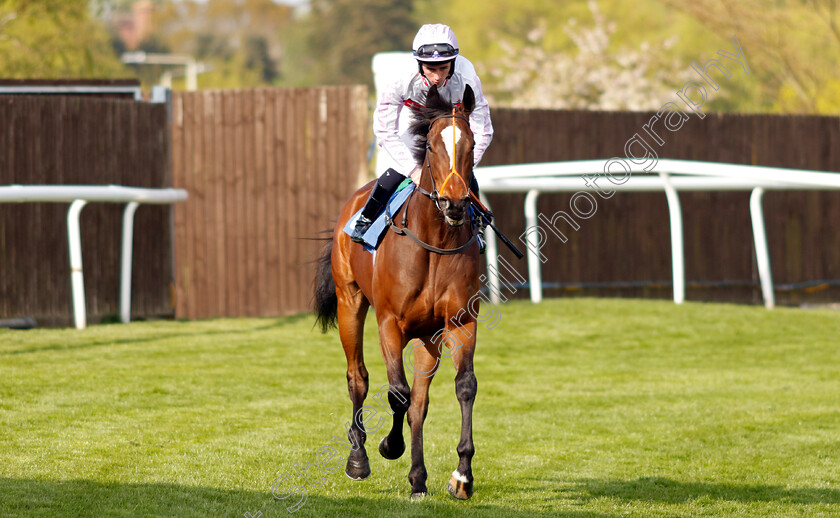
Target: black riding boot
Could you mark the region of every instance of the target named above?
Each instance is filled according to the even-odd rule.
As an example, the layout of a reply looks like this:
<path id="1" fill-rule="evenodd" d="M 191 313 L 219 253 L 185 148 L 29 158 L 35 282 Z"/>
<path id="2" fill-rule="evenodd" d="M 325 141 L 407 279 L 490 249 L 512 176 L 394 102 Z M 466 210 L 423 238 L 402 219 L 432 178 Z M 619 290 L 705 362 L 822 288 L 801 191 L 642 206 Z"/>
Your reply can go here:
<path id="1" fill-rule="evenodd" d="M 363 236 L 366 232 L 400 184 L 406 177 L 393 169 L 389 168 L 376 182 L 364 207 L 358 219 L 350 240 L 357 242 L 364 242 Z"/>

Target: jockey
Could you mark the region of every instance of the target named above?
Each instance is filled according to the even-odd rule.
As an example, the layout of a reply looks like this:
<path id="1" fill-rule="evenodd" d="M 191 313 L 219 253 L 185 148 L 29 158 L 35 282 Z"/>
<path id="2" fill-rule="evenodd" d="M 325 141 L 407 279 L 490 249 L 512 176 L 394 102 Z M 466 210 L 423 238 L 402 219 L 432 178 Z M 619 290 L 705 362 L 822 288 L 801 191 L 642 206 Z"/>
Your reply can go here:
<path id="1" fill-rule="evenodd" d="M 469 123 L 475 139 L 474 156 L 474 165 L 479 163 L 493 136 L 493 132 L 488 103 L 482 92 L 481 83 L 471 62 L 459 54 L 458 42 L 455 35 L 449 26 L 441 24 L 428 24 L 421 27 L 414 39 L 412 47 L 418 66 L 418 70 L 397 78 L 383 91 L 374 114 L 373 130 L 381 147 L 388 153 L 396 168 L 388 168 L 377 181 L 359 217 L 351 239 L 362 243 L 364 234 L 400 184 L 408 177 L 419 185 L 423 165 L 416 162 L 409 148 L 410 136 L 406 134 L 407 128 L 399 128 L 400 112 L 405 105 L 411 108 L 421 105 L 431 85 L 436 85 L 441 96 L 453 104 L 461 102 L 466 85 L 470 86 L 475 96 L 475 107 L 469 117 Z M 469 189 L 478 195 L 478 185 L 473 175 Z"/>

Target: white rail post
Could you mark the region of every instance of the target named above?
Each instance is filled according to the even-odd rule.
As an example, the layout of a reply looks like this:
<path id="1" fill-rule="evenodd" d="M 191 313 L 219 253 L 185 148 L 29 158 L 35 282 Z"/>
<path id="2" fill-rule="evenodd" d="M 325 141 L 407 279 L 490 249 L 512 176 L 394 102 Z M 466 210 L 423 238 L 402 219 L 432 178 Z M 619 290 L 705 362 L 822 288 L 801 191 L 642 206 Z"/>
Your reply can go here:
<path id="1" fill-rule="evenodd" d="M 68 210 L 67 217 L 68 239 L 70 260 L 71 276 L 71 284 L 73 303 L 75 327 L 78 329 L 86 329 L 86 315 L 84 282 L 82 264 L 82 257 L 80 231 L 80 215 L 82 210 L 88 201 L 78 199 L 72 202 Z"/>
<path id="2" fill-rule="evenodd" d="M 495 305 L 500 304 L 500 286 L 498 258 L 498 252 L 497 239 L 494 232 L 485 231 L 486 247 L 487 282 L 491 302 Z M 492 209 L 484 194 L 480 192 L 479 197 L 480 201 L 489 209 Z"/>
<path id="3" fill-rule="evenodd" d="M 663 183 L 668 203 L 670 216 L 672 256 L 673 286 L 673 296 L 675 304 L 682 304 L 685 299 L 685 279 L 684 258 L 683 235 L 683 226 L 679 196 L 670 181 L 670 176 L 666 173 L 659 173 Z"/>
<path id="4" fill-rule="evenodd" d="M 764 222 L 762 201 L 764 192 L 763 188 L 758 187 L 752 190 L 750 198 L 750 209 L 754 238 L 757 263 L 764 302 L 766 309 L 773 309 L 775 305 L 771 266 L 769 256 L 768 247 Z"/>
<path id="5" fill-rule="evenodd" d="M 528 242 L 527 251 L 526 249 L 529 275 L 530 296 L 532 303 L 538 303 L 542 301 L 542 297 L 540 249 L 537 214 L 537 202 L 540 194 L 539 190 L 532 189 L 528 191 L 524 204 L 524 209 L 526 221 L 526 235 Z M 530 232 L 533 228 L 536 232 Z M 533 237 L 534 233 L 538 235 Z"/>
<path id="6" fill-rule="evenodd" d="M 122 244 L 121 257 L 120 292 L 120 316 L 121 322 L 126 323 L 130 322 L 131 298 L 131 285 L 132 265 L 133 243 L 133 233 L 134 215 L 140 203 L 132 201 L 128 203 L 124 211 L 123 218 Z"/>

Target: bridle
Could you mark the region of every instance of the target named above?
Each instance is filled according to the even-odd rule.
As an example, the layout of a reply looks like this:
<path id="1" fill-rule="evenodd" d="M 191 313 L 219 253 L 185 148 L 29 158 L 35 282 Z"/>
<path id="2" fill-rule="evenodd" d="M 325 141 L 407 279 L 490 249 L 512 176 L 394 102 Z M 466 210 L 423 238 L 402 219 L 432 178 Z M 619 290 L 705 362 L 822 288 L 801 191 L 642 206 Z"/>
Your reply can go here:
<path id="1" fill-rule="evenodd" d="M 426 157 L 424 165 L 428 171 L 430 179 L 432 183 L 432 191 L 431 193 L 421 188 L 418 184 L 417 190 L 422 194 L 434 201 L 439 211 L 443 211 L 439 203 L 441 198 L 435 183 L 434 176 L 432 173 L 430 161 L 430 155 L 433 151 L 428 141 L 426 142 Z M 448 182 L 454 175 L 462 184 L 467 192 L 469 192 L 469 188 L 455 165 L 455 161 L 453 159 L 453 166 L 452 170 L 443 183 L 441 190 L 445 187 Z M 455 113 L 453 108 L 453 113 L 443 115 L 436 117 L 430 121 L 429 132 L 430 133 L 435 122 L 444 119 L 453 119 L 457 118 L 462 120 L 469 124 L 469 120 L 464 116 Z M 453 155 L 455 153 L 455 145 L 453 141 Z M 455 128 L 453 123 L 453 140 Z"/>
<path id="2" fill-rule="evenodd" d="M 399 235 L 406 235 L 422 247 L 431 252 L 446 255 L 456 254 L 466 249 L 474 243 L 477 237 L 474 233 L 466 243 L 453 249 L 444 249 L 432 246 L 418 238 L 407 226 L 407 219 L 408 207 L 415 192 L 419 192 L 433 201 L 439 212 L 444 212 L 440 205 L 441 198 L 432 173 L 429 154 L 433 152 L 427 139 L 424 168 L 428 170 L 429 176 L 432 183 L 432 191 L 430 192 L 417 185 L 405 205 L 403 212 L 402 227 L 396 226 L 386 209 L 386 217 L 391 229 Z M 429 129 L 430 134 L 434 123 L 442 119 L 461 119 L 469 124 L 469 120 L 464 116 L 456 113 L 453 107 L 453 112 L 433 118 L 430 122 Z M 441 186 L 441 191 L 453 176 L 459 180 L 469 194 L 469 188 L 455 165 L 454 157 L 452 170 Z M 468 195 L 467 212 L 470 207 L 471 201 Z M 455 155 L 455 147 L 453 143 L 453 155 Z M 453 123 L 453 142 L 455 128 Z"/>

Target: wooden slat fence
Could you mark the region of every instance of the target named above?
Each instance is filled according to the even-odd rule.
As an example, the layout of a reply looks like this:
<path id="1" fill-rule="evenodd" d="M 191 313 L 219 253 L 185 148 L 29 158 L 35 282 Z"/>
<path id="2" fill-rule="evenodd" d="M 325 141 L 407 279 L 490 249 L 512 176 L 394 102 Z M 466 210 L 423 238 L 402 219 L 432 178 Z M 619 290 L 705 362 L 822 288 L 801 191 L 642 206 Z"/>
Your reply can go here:
<path id="1" fill-rule="evenodd" d="M 549 259 L 543 270 L 543 282 L 559 284 L 582 283 L 587 287 L 568 286 L 545 295 L 575 295 L 671 297 L 670 285 L 656 282 L 671 280 L 669 217 L 664 193 L 620 193 L 607 200 L 600 200 L 596 215 L 580 222 L 580 231 L 569 231 L 569 243 L 552 240 L 541 250 Z M 840 172 L 840 117 L 710 114 L 703 121 L 694 116 L 676 133 L 662 130 L 665 146 L 655 148 L 660 158 L 689 159 Z M 767 192 L 764 203 L 774 283 L 799 289 L 777 291 L 778 303 L 840 301 L 840 289 L 824 284 L 806 287 L 807 281 L 840 280 L 840 192 Z M 686 253 L 687 299 L 761 303 L 748 207 L 749 193 L 682 193 Z M 642 128 L 654 114 L 602 112 L 495 109 L 492 113 L 496 135 L 483 161 L 483 165 L 590 159 L 624 156 L 624 143 L 636 133 L 647 136 Z M 515 239 L 524 231 L 523 195 L 490 195 L 500 228 Z M 542 194 L 538 210 L 549 216 L 560 210 L 568 210 L 570 194 Z M 528 271 L 524 261 L 515 264 L 523 275 Z M 609 287 L 592 287 L 607 282 Z"/>
<path id="2" fill-rule="evenodd" d="M 177 316 L 187 318 L 205 318 L 219 316 L 272 316 L 299 313 L 310 308 L 314 262 L 324 242 L 312 239 L 329 235 L 318 233 L 332 228 L 342 205 L 368 174 L 366 157 L 370 140 L 367 88 L 357 86 L 225 91 L 177 92 L 173 99 L 173 164 L 174 186 L 187 189 L 191 199 L 175 208 L 175 236 L 177 259 Z"/>
<path id="3" fill-rule="evenodd" d="M 0 98 L 0 184 L 116 184 L 141 187 L 169 186 L 169 142 L 166 106 L 123 100 L 70 96 L 36 96 L 4 95 Z M 0 204 L 0 318 L 34 317 L 40 325 L 68 325 L 73 320 L 65 217 L 69 204 Z M 132 313 L 134 318 L 172 315 L 172 253 L 170 208 L 161 206 L 140 206 L 135 219 Z M 94 323 L 116 315 L 118 307 L 119 263 L 122 204 L 91 203 L 81 212 L 82 241 L 88 321 Z"/>
<path id="4" fill-rule="evenodd" d="M 176 280 L 176 315 L 187 319 L 220 316 L 270 316 L 308 311 L 315 259 L 323 243 L 313 239 L 332 226 L 343 202 L 366 177 L 370 134 L 367 91 L 364 87 L 325 87 L 175 93 L 169 137 L 166 106 L 107 99 L 13 96 L 0 97 L 0 184 L 117 184 L 151 187 L 174 186 L 188 189 L 191 200 L 174 208 L 176 268 L 172 267 L 170 208 L 143 206 L 137 214 L 132 317 L 172 315 L 171 280 Z M 543 281 L 564 286 L 550 294 L 670 297 L 670 248 L 667 205 L 663 194 L 624 194 L 600 201 L 598 210 L 565 245 L 556 241 L 542 249 L 549 259 Z M 666 145 L 656 149 L 661 157 L 840 171 L 840 118 L 830 117 L 748 115 L 726 114 L 691 120 L 678 132 L 665 135 Z M 31 316 L 46 324 L 69 324 L 71 312 L 64 204 L 0 204 L 0 318 Z M 682 193 L 689 299 L 760 302 L 746 193 Z M 483 163 L 492 164 L 591 159 L 622 155 L 625 144 L 653 114 L 496 109 L 492 114 L 497 133 Z M 840 280 L 840 192 L 769 192 L 764 199 L 775 283 L 802 288 L 807 281 Z M 82 214 L 88 311 L 91 323 L 116 313 L 121 206 L 91 203 Z M 515 239 L 524 229 L 521 195 L 491 195 L 500 227 Z M 820 286 L 776 292 L 780 303 L 838 300 L 838 288 Z M 568 207 L 569 194 L 545 194 L 538 209 L 548 215 Z"/>

